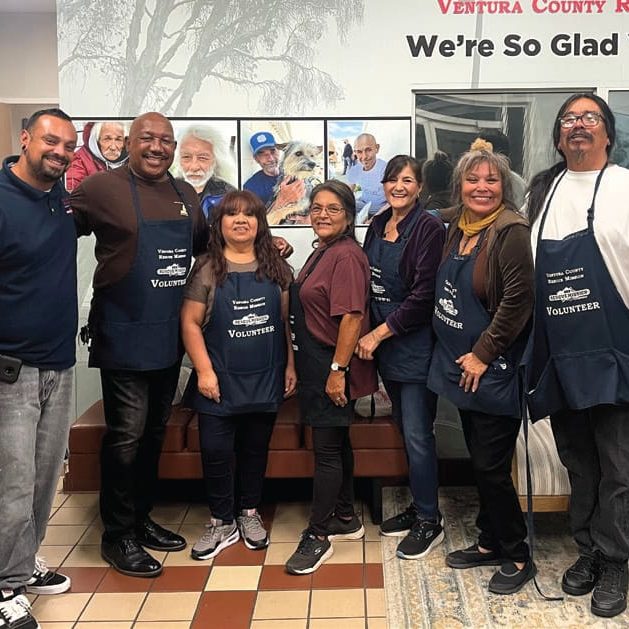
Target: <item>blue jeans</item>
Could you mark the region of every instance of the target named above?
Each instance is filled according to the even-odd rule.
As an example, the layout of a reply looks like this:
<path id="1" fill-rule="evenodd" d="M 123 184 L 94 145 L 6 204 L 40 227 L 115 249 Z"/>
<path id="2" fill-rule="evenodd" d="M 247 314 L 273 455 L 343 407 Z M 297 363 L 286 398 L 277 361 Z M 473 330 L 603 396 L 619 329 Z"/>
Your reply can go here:
<path id="1" fill-rule="evenodd" d="M 0 382 L 0 589 L 16 589 L 24 586 L 33 574 L 36 553 L 44 537 L 67 445 L 69 429 L 75 417 L 73 401 L 73 369 L 55 371 L 23 366 L 18 380 L 12 384 Z"/>
<path id="2" fill-rule="evenodd" d="M 392 402 L 392 414 L 403 436 L 409 466 L 409 482 L 414 504 L 421 518 L 437 521 L 438 515 L 438 472 L 434 424 L 436 414 L 437 396 L 428 389 L 425 383 L 411 383 L 383 380 L 385 388 Z"/>

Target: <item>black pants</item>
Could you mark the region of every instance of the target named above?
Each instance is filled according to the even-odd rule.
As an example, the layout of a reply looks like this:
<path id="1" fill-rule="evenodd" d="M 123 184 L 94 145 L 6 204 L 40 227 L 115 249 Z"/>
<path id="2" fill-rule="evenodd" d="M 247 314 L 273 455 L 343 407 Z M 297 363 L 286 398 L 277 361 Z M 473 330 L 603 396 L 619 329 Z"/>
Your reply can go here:
<path id="1" fill-rule="evenodd" d="M 234 513 L 243 509 L 258 508 L 261 497 L 267 462 L 269 444 L 276 416 L 275 412 L 226 416 L 200 414 L 199 421 L 202 463 L 208 506 L 213 517 L 228 522 L 233 521 Z M 234 475 L 234 454 L 236 471 Z"/>
<path id="2" fill-rule="evenodd" d="M 571 487 L 570 509 L 569 513 L 571 531 L 582 555 L 589 555 L 598 550 L 611 561 L 626 562 L 629 557 L 629 406 L 600 405 L 580 411 L 565 410 L 551 416 L 551 423 L 560 459 L 568 470 Z"/>
<path id="3" fill-rule="evenodd" d="M 502 556 L 516 562 L 525 562 L 529 557 L 529 549 L 525 540 L 527 533 L 525 522 L 511 476 L 512 461 L 521 420 L 503 416 L 496 416 L 478 412 L 459 410 L 466 442 L 470 454 L 480 499 L 480 508 L 476 523 L 480 531 L 478 544 L 482 547 L 500 552 Z"/>
<path id="4" fill-rule="evenodd" d="M 103 539 L 110 542 L 126 537 L 133 537 L 135 525 L 146 517 L 152 509 L 158 476 L 158 467 L 165 430 L 179 376 L 179 363 L 165 369 L 146 371 L 112 370 L 101 369 L 101 378 L 105 419 L 107 427 L 101 446 L 101 478 L 100 511 L 105 530 Z"/>
<path id="5" fill-rule="evenodd" d="M 354 460 L 352 447 L 349 434 L 349 426 L 342 427 L 312 427 L 315 466 L 313 484 L 313 499 L 310 520 L 310 528 L 316 535 L 326 535 L 327 529 L 327 522 L 331 515 L 335 513 L 341 516 L 352 516 L 354 512 L 354 497 L 353 476 Z"/>

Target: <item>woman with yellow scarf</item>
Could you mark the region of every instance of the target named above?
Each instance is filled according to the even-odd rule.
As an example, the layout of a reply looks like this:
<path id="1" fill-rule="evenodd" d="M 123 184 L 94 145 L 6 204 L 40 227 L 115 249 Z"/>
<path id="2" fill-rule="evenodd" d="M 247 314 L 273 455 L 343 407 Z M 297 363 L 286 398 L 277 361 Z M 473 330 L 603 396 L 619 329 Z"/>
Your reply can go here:
<path id="1" fill-rule="evenodd" d="M 511 463 L 521 422 L 517 368 L 524 348 L 533 305 L 533 267 L 528 224 L 513 204 L 509 162 L 505 156 L 493 152 L 490 143 L 478 139 L 460 159 L 453 174 L 453 198 L 456 214 L 449 227 L 440 268 L 437 275 L 433 327 L 437 338 L 428 379 L 429 388 L 448 399 L 458 408 L 479 491 L 480 507 L 477 523 L 480 533 L 478 542 L 468 548 L 451 552 L 445 560 L 450 567 L 461 569 L 487 565 L 500 566 L 489 582 L 489 591 L 499 594 L 511 594 L 522 588 L 536 573 L 526 541 L 527 530 L 511 478 Z"/>

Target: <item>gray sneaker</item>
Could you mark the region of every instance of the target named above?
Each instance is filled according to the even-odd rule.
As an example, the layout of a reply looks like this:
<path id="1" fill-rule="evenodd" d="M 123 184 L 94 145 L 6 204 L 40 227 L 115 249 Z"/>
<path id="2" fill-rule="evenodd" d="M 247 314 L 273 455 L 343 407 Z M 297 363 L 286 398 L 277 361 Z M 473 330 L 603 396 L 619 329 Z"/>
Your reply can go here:
<path id="1" fill-rule="evenodd" d="M 195 544 L 191 551 L 191 558 L 198 560 L 203 560 L 211 558 L 217 555 L 224 549 L 238 541 L 239 537 L 238 529 L 235 522 L 227 524 L 223 524 L 222 520 L 211 518 L 210 523 L 206 525 L 206 531 Z"/>
<path id="2" fill-rule="evenodd" d="M 265 548 L 269 545 L 269 537 L 264 525 L 261 517 L 256 509 L 243 509 L 237 517 L 237 525 L 246 547 L 252 550 L 261 550 Z"/>

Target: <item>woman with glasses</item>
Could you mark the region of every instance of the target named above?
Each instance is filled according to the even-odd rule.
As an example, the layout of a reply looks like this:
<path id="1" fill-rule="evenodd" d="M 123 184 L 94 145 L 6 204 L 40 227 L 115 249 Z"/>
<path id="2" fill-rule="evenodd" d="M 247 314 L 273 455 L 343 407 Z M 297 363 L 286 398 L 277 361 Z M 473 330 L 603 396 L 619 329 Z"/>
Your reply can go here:
<path id="1" fill-rule="evenodd" d="M 425 386 L 433 344 L 431 322 L 434 300 L 435 278 L 444 242 L 445 230 L 441 220 L 423 210 L 418 200 L 422 185 L 421 164 L 411 156 L 397 155 L 386 164 L 382 184 L 389 208 L 375 216 L 367 231 L 364 246 L 371 268 L 370 314 L 371 330 L 359 339 L 357 351 L 361 359 L 374 360 L 392 403 L 393 415 L 403 435 L 409 466 L 409 481 L 413 501 L 406 510 L 383 522 L 380 529 L 382 535 L 404 537 L 397 549 L 398 556 L 409 560 L 422 557 L 443 540 L 443 531 L 437 503 L 437 458 L 433 426 L 435 418 L 437 397 Z"/>
<path id="2" fill-rule="evenodd" d="M 295 357 L 299 384 L 299 398 L 302 420 L 311 427 L 315 462 L 312 507 L 308 526 L 302 535 L 296 550 L 286 563 L 286 570 L 292 574 L 307 574 L 316 570 L 333 552 L 330 539 L 360 539 L 364 534 L 364 529 L 354 510 L 353 473 L 353 455 L 349 432 L 355 399 L 373 393 L 377 388 L 376 374 L 372 364 L 353 355 L 358 338 L 368 330 L 367 310 L 369 283 L 369 262 L 355 239 L 354 228 L 356 210 L 353 192 L 347 185 L 337 180 L 329 180 L 314 187 L 310 197 L 310 211 L 311 223 L 316 236 L 315 250 L 307 260 L 291 288 L 290 297 L 291 328 L 294 336 Z"/>
<path id="3" fill-rule="evenodd" d="M 492 144 L 479 139 L 460 158 L 452 175 L 455 216 L 449 226 L 442 260 L 437 276 L 433 325 L 437 339 L 429 372 L 428 387 L 449 400 L 458 408 L 480 498 L 480 507 L 476 522 L 480 532 L 477 542 L 467 548 L 450 552 L 446 558 L 447 565 L 458 570 L 481 566 L 500 566 L 488 582 L 488 590 L 497 594 L 513 594 L 537 573 L 526 542 L 527 530 L 511 476 L 512 460 L 521 423 L 520 394 L 517 370 L 523 351 L 533 306 L 533 268 L 528 223 L 517 213 L 513 198 L 509 161 L 504 155 L 492 152 Z"/>
<path id="4" fill-rule="evenodd" d="M 202 466 L 210 517 L 206 531 L 192 548 L 191 557 L 198 560 L 210 559 L 242 537 L 247 548 L 258 551 L 267 547 L 269 538 L 257 509 L 260 502 L 270 440 L 278 408 L 283 399 L 293 394 L 297 385 L 288 327 L 288 289 L 292 276 L 290 268 L 273 244 L 266 217 L 266 209 L 259 198 L 249 191 L 229 191 L 214 210 L 207 253 L 198 257 L 187 281 L 181 313 L 181 327 L 184 344 L 195 369 L 185 395 L 186 404 L 198 411 Z"/>

